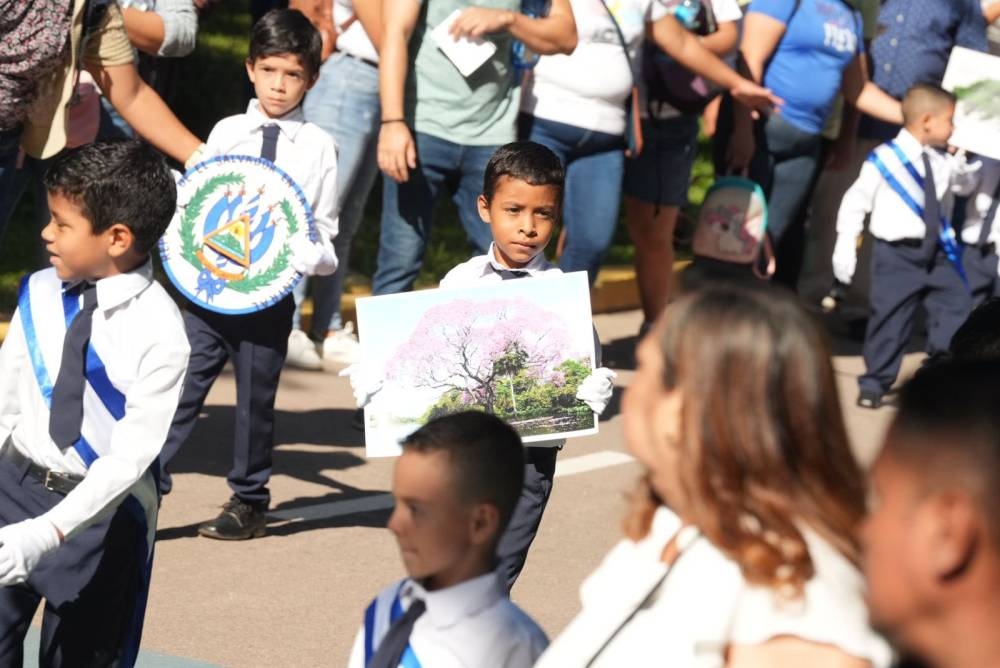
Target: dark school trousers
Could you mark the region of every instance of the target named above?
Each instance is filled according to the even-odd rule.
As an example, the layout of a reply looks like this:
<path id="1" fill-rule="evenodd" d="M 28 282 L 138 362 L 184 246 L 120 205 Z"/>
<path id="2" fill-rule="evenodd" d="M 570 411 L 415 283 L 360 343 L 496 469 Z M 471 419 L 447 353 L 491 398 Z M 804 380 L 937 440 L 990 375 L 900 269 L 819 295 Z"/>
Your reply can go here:
<path id="1" fill-rule="evenodd" d="M 290 294 L 273 306 L 255 313 L 243 315 L 223 315 L 189 304 L 183 316 L 191 350 L 188 369 L 180 401 L 160 457 L 161 468 L 160 489 L 166 495 L 173 485 L 167 467 L 191 432 L 211 387 L 229 359 L 233 362 L 237 400 L 234 425 L 233 465 L 226 479 L 234 494 L 248 504 L 267 505 L 271 497 L 267 486 L 271 473 L 274 442 L 274 405 L 291 329 L 294 300 Z"/>
<path id="2" fill-rule="evenodd" d="M 881 396 L 890 388 L 896 379 L 911 335 L 918 306 L 922 304 L 927 312 L 927 352 L 931 355 L 947 351 L 952 337 L 971 311 L 972 301 L 957 272 L 939 248 L 929 270 L 918 240 L 893 244 L 876 238 L 872 258 L 870 304 L 871 310 L 862 351 L 866 367 L 866 373 L 858 378 L 861 391 Z"/>
<path id="3" fill-rule="evenodd" d="M 498 544 L 497 555 L 499 562 L 499 571 L 506 579 L 508 592 L 512 588 L 524 566 L 529 548 L 539 528 L 543 513 L 552 490 L 557 457 L 560 447 L 537 447 L 527 446 L 525 450 L 525 473 L 520 497 L 507 527 Z"/>
<path id="4" fill-rule="evenodd" d="M 138 652 L 150 576 L 146 537 L 145 518 L 134 498 L 128 497 L 116 510 L 65 541 L 56 551 L 43 558 L 24 584 L 0 588 L 0 666 L 21 666 L 23 662 L 23 641 L 40 601 L 44 598 L 39 660 L 39 666 L 133 666 Z M 6 526 L 47 512 L 66 497 L 46 489 L 41 482 L 15 467 L 9 460 L 0 457 L 0 525 Z"/>
<path id="5" fill-rule="evenodd" d="M 998 257 L 993 243 L 983 247 L 965 246 L 962 259 L 972 289 L 973 307 L 978 306 L 989 299 L 1000 296 L 1000 277 L 997 272 L 998 268 Z"/>

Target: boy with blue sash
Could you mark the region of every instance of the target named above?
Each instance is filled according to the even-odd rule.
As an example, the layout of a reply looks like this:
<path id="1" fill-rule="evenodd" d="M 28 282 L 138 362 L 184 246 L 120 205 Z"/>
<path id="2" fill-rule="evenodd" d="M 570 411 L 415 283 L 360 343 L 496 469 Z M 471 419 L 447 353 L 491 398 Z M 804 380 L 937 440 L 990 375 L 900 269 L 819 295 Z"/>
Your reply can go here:
<path id="1" fill-rule="evenodd" d="M 928 331 L 927 352 L 932 356 L 947 350 L 952 335 L 971 310 L 970 286 L 962 263 L 961 250 L 949 221 L 954 194 L 967 194 L 974 185 L 978 162 L 970 166 L 962 155 L 950 155 L 937 149 L 945 147 L 952 132 L 956 97 L 937 86 L 919 83 L 908 90 L 902 102 L 904 127 L 895 139 L 874 149 L 857 179 L 845 195 L 839 211 L 833 261 L 834 277 L 845 286 L 852 281 L 857 261 L 857 239 L 863 229 L 865 216 L 871 214 L 869 229 L 875 240 L 872 261 L 870 299 L 871 312 L 862 349 L 866 370 L 859 380 L 858 406 L 877 409 L 897 377 L 919 303 L 926 309 Z"/>
<path id="2" fill-rule="evenodd" d="M 520 496 L 525 454 L 519 436 L 510 426 L 490 414 L 468 411 L 432 420 L 405 439 L 393 476 L 394 510 L 387 526 L 396 538 L 409 577 L 382 590 L 366 610 L 349 659 L 348 668 L 468 668 L 529 668 L 549 643 L 540 628 L 508 598 L 504 575 L 497 570 L 496 546 Z"/>
<path id="3" fill-rule="evenodd" d="M 39 664 L 46 666 L 134 665 L 137 654 L 149 583 L 157 516 L 157 458 L 173 418 L 187 365 L 189 348 L 180 313 L 163 288 L 154 281 L 150 252 L 174 215 L 176 195 L 174 181 L 162 159 L 139 142 L 94 143 L 68 152 L 53 163 L 45 178 L 52 219 L 42 232 L 53 267 L 28 276 L 21 285 L 18 304 L 0 358 L 0 665 L 22 665 L 23 639 L 40 601 L 44 597 Z"/>

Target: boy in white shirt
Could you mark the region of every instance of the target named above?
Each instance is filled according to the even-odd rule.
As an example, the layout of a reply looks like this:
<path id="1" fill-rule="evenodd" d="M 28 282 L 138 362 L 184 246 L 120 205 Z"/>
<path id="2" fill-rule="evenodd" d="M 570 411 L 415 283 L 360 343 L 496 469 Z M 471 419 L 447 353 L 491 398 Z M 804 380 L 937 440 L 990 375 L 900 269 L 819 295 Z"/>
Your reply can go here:
<path id="1" fill-rule="evenodd" d="M 507 597 L 503 575 L 496 571 L 496 545 L 517 504 L 523 469 L 523 449 L 517 432 L 496 417 L 472 410 L 432 420 L 405 439 L 394 471 L 393 490 L 396 504 L 388 525 L 396 538 L 409 577 L 386 588 L 369 605 L 349 659 L 348 668 L 392 668 L 423 665 L 438 668 L 529 668 L 549 643 L 541 629 Z"/>
<path id="2" fill-rule="evenodd" d="M 229 359 L 234 364 L 237 388 L 233 467 L 227 478 L 233 493 L 218 517 L 199 526 L 200 536 L 235 541 L 264 535 L 265 515 L 270 499 L 268 487 L 274 441 L 274 401 L 292 327 L 294 300 L 290 294 L 273 306 L 247 315 L 220 314 L 188 303 L 183 317 L 193 352 L 176 416 L 160 460 L 164 468 L 160 489 L 165 495 L 172 487 L 167 465 L 190 434 L 210 388 Z M 210 135 L 205 151 L 208 157 L 225 154 L 252 154 L 270 160 L 295 180 L 313 209 L 319 240 L 313 243 L 300 236 L 291 238 L 290 265 L 305 275 L 330 275 L 338 264 L 331 242 L 337 233 L 336 198 L 336 146 L 329 134 L 304 119 L 300 106 L 307 90 L 316 82 L 320 61 L 321 35 L 298 10 L 273 10 L 262 17 L 253 28 L 246 68 L 258 98 L 251 101 L 246 113 L 220 120 Z"/>
<path id="3" fill-rule="evenodd" d="M 972 291 L 974 304 L 978 305 L 993 297 L 1000 297 L 1000 276 L 998 272 L 997 244 L 1000 240 L 1000 222 L 997 218 L 997 213 L 1000 206 L 1000 161 L 993 159 L 981 157 L 982 167 L 979 173 L 978 186 L 969 198 L 966 209 L 966 216 L 961 236 L 966 247 L 963 253 L 963 264 L 967 272 Z"/>
<path id="4" fill-rule="evenodd" d="M 22 665 L 24 637 L 43 597 L 40 665 L 134 665 L 138 649 L 149 583 L 158 504 L 155 462 L 171 423 L 187 367 L 189 348 L 180 312 L 163 288 L 155 282 L 149 253 L 175 213 L 176 189 L 164 160 L 139 142 L 93 143 L 67 152 L 53 163 L 45 177 L 52 219 L 42 232 L 53 268 L 36 272 L 22 281 L 17 309 L 0 353 L 0 650 L 0 666 Z"/>
<path id="5" fill-rule="evenodd" d="M 862 351 L 867 371 L 859 378 L 859 407 L 880 408 L 884 395 L 895 381 L 913 327 L 917 306 L 922 303 L 928 314 L 928 354 L 933 355 L 945 352 L 953 334 L 969 313 L 972 304 L 958 246 L 948 222 L 955 194 L 967 193 L 974 183 L 978 163 L 970 167 L 961 155 L 952 156 L 934 149 L 945 148 L 953 128 L 955 96 L 937 86 L 919 83 L 908 90 L 902 102 L 904 127 L 894 140 L 874 149 L 858 178 L 845 195 L 839 211 L 833 261 L 835 279 L 846 285 L 852 281 L 857 261 L 857 239 L 862 230 L 866 214 L 871 213 L 870 232 L 874 239 L 870 296 L 871 311 Z"/>
<path id="6" fill-rule="evenodd" d="M 544 251 L 559 223 L 564 185 L 564 169 L 558 157 L 548 148 L 535 142 L 523 141 L 503 145 L 491 157 L 486 167 L 482 194 L 478 197 L 478 211 L 482 221 L 490 226 L 493 241 L 485 255 L 477 256 L 452 269 L 440 282 L 440 288 L 467 287 L 474 284 L 533 277 L 561 270 L 547 261 Z M 508 589 L 512 587 L 524 565 L 528 550 L 538 530 L 544 510 L 552 489 L 557 455 L 565 440 L 534 442 L 526 448 L 524 483 L 521 498 L 498 548 L 502 571 L 506 576 Z M 612 395 L 615 372 L 600 366 L 581 382 L 576 396 L 599 415 L 604 410 Z M 350 377 L 359 406 L 364 406 L 373 393 L 372 388 L 364 387 L 367 374 L 356 366 L 341 373 Z M 600 345 L 595 333 L 595 361 L 600 364 Z"/>

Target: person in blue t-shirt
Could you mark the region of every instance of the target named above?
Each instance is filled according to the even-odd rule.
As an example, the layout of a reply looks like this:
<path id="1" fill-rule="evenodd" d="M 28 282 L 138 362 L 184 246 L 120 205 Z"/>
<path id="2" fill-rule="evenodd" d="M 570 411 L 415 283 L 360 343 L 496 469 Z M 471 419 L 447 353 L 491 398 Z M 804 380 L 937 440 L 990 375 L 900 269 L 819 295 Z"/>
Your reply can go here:
<path id="1" fill-rule="evenodd" d="M 779 112 L 754 120 L 749 109 L 725 101 L 716 142 L 716 163 L 718 171 L 745 172 L 765 190 L 769 204 L 768 232 L 778 252 L 779 273 L 782 264 L 795 258 L 783 257 L 779 243 L 807 200 L 820 161 L 821 133 L 838 91 L 842 91 L 849 103 L 870 114 L 896 123 L 902 119 L 899 104 L 868 80 L 862 37 L 862 15 L 844 0 L 752 0 L 745 17 L 740 51 L 748 74 L 786 101 Z"/>

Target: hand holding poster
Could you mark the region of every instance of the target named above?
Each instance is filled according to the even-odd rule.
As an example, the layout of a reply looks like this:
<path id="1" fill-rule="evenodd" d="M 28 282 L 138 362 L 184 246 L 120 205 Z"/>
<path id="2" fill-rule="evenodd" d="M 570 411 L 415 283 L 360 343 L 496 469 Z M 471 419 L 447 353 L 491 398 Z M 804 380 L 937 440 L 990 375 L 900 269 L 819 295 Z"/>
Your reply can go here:
<path id="1" fill-rule="evenodd" d="M 1000 160 L 1000 57 L 956 46 L 951 53 L 942 86 L 956 95 L 958 99 L 954 121 L 955 127 L 950 143 L 958 148 Z"/>
<path id="2" fill-rule="evenodd" d="M 381 377 L 381 385 L 364 411 L 367 456 L 398 456 L 400 440 L 434 417 L 470 409 L 488 411 L 509 422 L 527 442 L 594 434 L 598 425 L 593 411 L 576 397 L 577 387 L 594 369 L 594 339 L 586 274 L 582 272 L 461 289 L 433 290 L 359 299 L 357 309 L 363 363 L 367 374 Z"/>

